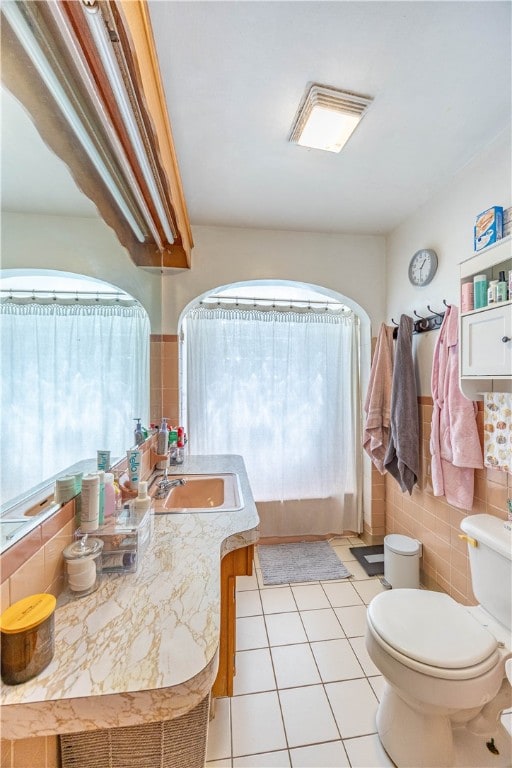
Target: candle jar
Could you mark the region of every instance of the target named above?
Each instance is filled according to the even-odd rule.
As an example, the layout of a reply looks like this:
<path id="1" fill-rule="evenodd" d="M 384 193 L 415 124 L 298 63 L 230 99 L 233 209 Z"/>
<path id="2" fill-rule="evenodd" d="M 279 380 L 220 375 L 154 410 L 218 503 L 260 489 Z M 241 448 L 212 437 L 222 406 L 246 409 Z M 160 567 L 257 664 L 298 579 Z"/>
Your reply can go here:
<path id="1" fill-rule="evenodd" d="M 90 538 L 86 535 L 77 541 L 67 546 L 63 552 L 66 563 L 67 582 L 70 590 L 77 596 L 84 596 L 90 594 L 98 588 L 102 567 L 102 559 L 103 541 L 96 538 Z"/>
<path id="2" fill-rule="evenodd" d="M 54 615 L 56 600 L 52 594 L 40 593 L 25 598 L 15 603 L 5 610 L 0 619 L 2 651 L 1 656 L 1 676 L 4 683 L 14 685 L 26 682 L 34 677 L 47 667 L 54 655 Z"/>

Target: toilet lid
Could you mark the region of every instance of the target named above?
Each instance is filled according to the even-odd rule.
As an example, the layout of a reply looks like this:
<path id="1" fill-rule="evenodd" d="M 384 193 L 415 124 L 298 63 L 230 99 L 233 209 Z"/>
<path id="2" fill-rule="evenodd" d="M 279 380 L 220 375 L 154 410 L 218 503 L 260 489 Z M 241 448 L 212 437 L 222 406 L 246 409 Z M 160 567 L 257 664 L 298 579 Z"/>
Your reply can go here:
<path id="1" fill-rule="evenodd" d="M 371 602 L 368 608 L 369 619 L 378 635 L 390 646 L 409 658 L 430 666 L 448 669 L 461 669 L 478 664 L 493 654 L 498 645 L 495 637 L 480 624 L 472 614 L 446 594 L 424 590 L 408 589 L 396 589 L 379 594 Z"/>

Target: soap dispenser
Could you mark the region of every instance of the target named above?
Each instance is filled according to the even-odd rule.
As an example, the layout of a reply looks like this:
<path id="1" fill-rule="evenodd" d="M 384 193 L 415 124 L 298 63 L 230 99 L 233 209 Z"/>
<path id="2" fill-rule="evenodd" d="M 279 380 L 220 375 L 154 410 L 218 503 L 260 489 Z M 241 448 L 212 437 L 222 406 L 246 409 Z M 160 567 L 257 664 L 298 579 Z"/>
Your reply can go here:
<path id="1" fill-rule="evenodd" d="M 137 423 L 135 428 L 134 433 L 135 444 L 138 446 L 142 444 L 145 440 L 140 417 L 134 419 Z"/>

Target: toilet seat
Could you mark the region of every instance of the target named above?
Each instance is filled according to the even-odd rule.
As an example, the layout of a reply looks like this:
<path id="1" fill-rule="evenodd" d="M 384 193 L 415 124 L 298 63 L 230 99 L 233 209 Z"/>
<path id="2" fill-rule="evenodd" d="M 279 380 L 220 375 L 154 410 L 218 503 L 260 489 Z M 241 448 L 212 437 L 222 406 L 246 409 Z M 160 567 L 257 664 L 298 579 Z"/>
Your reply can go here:
<path id="1" fill-rule="evenodd" d="M 368 627 L 377 642 L 393 657 L 409 668 L 433 677 L 462 680 L 478 677 L 493 668 L 500 660 L 497 639 L 477 621 L 469 611 L 446 594 L 424 590 L 408 589 L 397 589 L 377 595 L 368 606 Z"/>

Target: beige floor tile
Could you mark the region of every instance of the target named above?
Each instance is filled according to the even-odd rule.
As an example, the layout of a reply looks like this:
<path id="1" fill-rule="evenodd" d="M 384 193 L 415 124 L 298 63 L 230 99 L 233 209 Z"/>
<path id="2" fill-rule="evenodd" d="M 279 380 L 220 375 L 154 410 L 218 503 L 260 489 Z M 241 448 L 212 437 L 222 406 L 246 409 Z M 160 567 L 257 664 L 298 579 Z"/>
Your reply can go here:
<path id="1" fill-rule="evenodd" d="M 378 703 L 377 698 L 366 678 L 330 683 L 324 685 L 333 710 L 340 733 L 343 739 L 375 733 L 376 729 L 375 717 Z"/>
<path id="2" fill-rule="evenodd" d="M 366 629 L 366 615 L 367 609 L 365 605 L 361 604 L 361 605 L 342 607 L 338 607 L 334 609 L 335 613 L 338 618 L 347 637 L 364 636 Z"/>
<path id="3" fill-rule="evenodd" d="M 293 586 L 292 589 L 299 611 L 318 609 L 331 607 L 320 584 L 313 585 Z"/>
<path id="4" fill-rule="evenodd" d="M 287 645 L 297 643 L 307 643 L 307 637 L 299 613 L 295 611 L 293 612 L 269 614 L 265 616 L 265 621 L 270 645 L 273 646 Z"/>
<path id="5" fill-rule="evenodd" d="M 279 691 L 279 695 L 289 748 L 304 746 L 339 739 L 339 734 L 323 686 L 317 685 L 304 687 Z"/>
<path id="6" fill-rule="evenodd" d="M 347 752 L 352 768 L 394 768 L 394 765 L 384 750 L 377 735 L 377 734 L 344 740 L 344 746 Z"/>
<path id="7" fill-rule="evenodd" d="M 289 612 L 298 610 L 290 587 L 287 586 L 261 591 L 261 598 L 264 614 Z"/>
<path id="8" fill-rule="evenodd" d="M 282 646 L 272 648 L 271 650 L 277 686 L 279 689 L 292 687 L 305 686 L 321 682 L 321 680 L 312 651 L 308 643 Z"/>
<path id="9" fill-rule="evenodd" d="M 234 696 L 265 691 L 274 690 L 276 687 L 270 652 L 268 648 L 254 650 L 240 651 L 236 653 L 236 674 L 234 680 L 233 688 Z"/>
<path id="10" fill-rule="evenodd" d="M 311 648 L 315 659 L 323 682 L 329 682 L 360 678 L 364 675 L 362 668 L 355 654 L 350 645 L 348 640 L 344 639 L 336 639 L 325 641 L 312 643 Z"/>
<path id="11" fill-rule="evenodd" d="M 339 740 L 326 743 L 303 747 L 290 750 L 291 762 L 293 768 L 334 768 L 349 768 L 349 762 L 342 741 Z"/>
<path id="12" fill-rule="evenodd" d="M 287 751 L 283 750 L 279 750 L 279 751 L 253 755 L 243 757 L 235 758 L 233 762 L 233 768 L 290 768 L 290 759 Z"/>
<path id="13" fill-rule="evenodd" d="M 257 616 L 241 617 L 236 619 L 236 646 L 238 651 L 268 647 L 268 639 L 263 615 Z"/>
<path id="14" fill-rule="evenodd" d="M 356 581 L 352 583 L 358 594 L 366 605 L 369 604 L 374 597 L 385 589 L 377 578 L 372 580 L 362 581 Z"/>
<path id="15" fill-rule="evenodd" d="M 351 582 L 322 582 L 322 586 L 330 604 L 333 608 L 362 604 L 362 600 Z"/>
<path id="16" fill-rule="evenodd" d="M 245 591 L 250 590 L 254 590 L 258 589 L 258 583 L 255 571 L 251 576 L 236 576 L 236 588 L 237 592 Z"/>
<path id="17" fill-rule="evenodd" d="M 381 674 L 376 676 L 372 676 L 368 678 L 371 686 L 380 703 L 381 701 L 385 683 L 384 677 Z"/>
<path id="18" fill-rule="evenodd" d="M 286 749 L 287 746 L 277 692 L 260 693 L 234 697 L 231 702 L 232 730 L 233 757 L 256 754 L 258 753 Z"/>
<path id="19" fill-rule="evenodd" d="M 305 628 L 309 642 L 316 641 L 336 639 L 345 637 L 343 630 L 337 617 L 333 609 L 330 608 L 326 609 L 320 609 L 308 611 L 302 611 L 300 615 Z"/>
<path id="20" fill-rule="evenodd" d="M 237 594 L 236 613 L 238 618 L 263 614 L 259 590 L 254 591 L 245 591 Z"/>
<path id="21" fill-rule="evenodd" d="M 207 749 L 206 756 L 207 761 L 212 761 L 221 759 L 230 759 L 231 755 L 231 730 L 230 707 L 230 698 L 217 698 L 215 701 L 215 717 L 209 721 Z"/>

